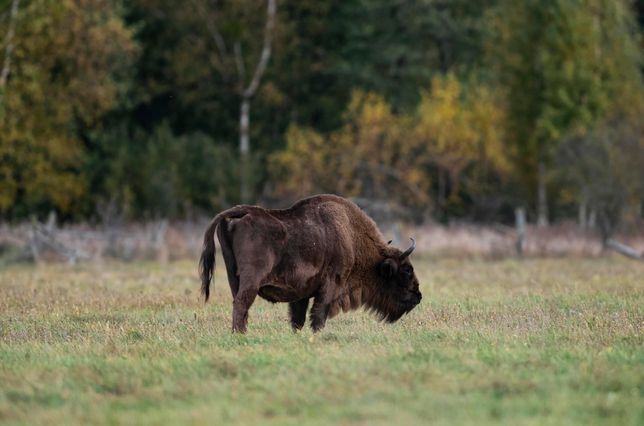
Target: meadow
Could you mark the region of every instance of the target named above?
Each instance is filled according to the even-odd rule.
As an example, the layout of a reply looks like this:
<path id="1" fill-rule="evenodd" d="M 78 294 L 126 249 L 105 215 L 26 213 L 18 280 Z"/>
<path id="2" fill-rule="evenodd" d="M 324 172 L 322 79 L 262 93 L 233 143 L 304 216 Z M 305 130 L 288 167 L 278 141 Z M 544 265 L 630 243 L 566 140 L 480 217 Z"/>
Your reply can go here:
<path id="1" fill-rule="evenodd" d="M 214 297 L 206 306 L 199 298 L 195 262 L 86 264 L 72 267 L 63 265 L 13 266 L 0 270 L 0 424 L 258 424 L 450 424 L 593 424 L 644 425 L 644 264 L 615 257 L 483 261 L 427 258 L 420 255 L 414 261 L 424 297 L 420 306 L 394 325 L 383 324 L 363 311 L 342 314 L 330 321 L 322 332 L 314 336 L 308 327 L 300 333 L 290 331 L 286 305 L 257 301 L 251 309 L 248 335 L 231 335 L 231 298 L 220 258 L 216 272 Z"/>

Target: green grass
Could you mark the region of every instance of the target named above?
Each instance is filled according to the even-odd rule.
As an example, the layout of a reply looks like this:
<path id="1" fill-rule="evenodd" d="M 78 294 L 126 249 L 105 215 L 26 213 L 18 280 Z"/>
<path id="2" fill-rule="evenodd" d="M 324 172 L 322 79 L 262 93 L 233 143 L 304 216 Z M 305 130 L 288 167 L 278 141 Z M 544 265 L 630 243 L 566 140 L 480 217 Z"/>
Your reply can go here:
<path id="1" fill-rule="evenodd" d="M 296 334 L 289 329 L 286 305 L 259 301 L 251 308 L 248 335 L 230 334 L 231 299 L 222 268 L 217 269 L 214 301 L 204 306 L 199 300 L 194 263 L 61 266 L 15 267 L 0 271 L 0 422 L 8 424 L 182 423 L 237 424 L 427 424 L 593 424 L 644 425 L 644 265 L 616 258 L 507 261 L 495 262 L 415 259 L 424 297 L 420 307 L 394 325 L 381 324 L 363 311 L 338 315 L 315 337 L 308 328 Z"/>

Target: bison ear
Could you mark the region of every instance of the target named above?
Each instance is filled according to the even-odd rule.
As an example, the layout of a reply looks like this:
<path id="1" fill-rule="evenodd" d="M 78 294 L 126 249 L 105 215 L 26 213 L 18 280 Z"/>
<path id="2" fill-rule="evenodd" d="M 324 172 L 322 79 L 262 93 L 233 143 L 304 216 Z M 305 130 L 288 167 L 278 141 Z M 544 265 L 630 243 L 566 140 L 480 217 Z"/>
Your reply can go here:
<path id="1" fill-rule="evenodd" d="M 382 277 L 386 278 L 390 278 L 394 276 L 397 270 L 398 266 L 396 262 L 392 258 L 388 258 L 379 264 L 379 272 Z"/>

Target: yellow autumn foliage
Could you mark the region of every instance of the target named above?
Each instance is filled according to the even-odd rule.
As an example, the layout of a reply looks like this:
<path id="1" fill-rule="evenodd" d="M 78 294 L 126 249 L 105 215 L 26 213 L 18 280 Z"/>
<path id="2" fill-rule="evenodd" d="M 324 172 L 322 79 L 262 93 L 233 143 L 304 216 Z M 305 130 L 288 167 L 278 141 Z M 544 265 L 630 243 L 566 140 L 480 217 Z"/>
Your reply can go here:
<path id="1" fill-rule="evenodd" d="M 279 195 L 296 198 L 317 192 L 332 192 L 348 196 L 360 196 L 378 198 L 393 196 L 399 200 L 406 199 L 406 204 L 428 204 L 429 181 L 424 173 L 420 171 L 422 158 L 415 154 L 409 134 L 410 117 L 395 115 L 383 97 L 376 94 L 354 91 L 344 116 L 345 126 L 329 135 L 322 135 L 311 129 L 291 126 L 287 133 L 287 148 L 273 155 L 270 160 L 273 172 L 284 177 L 278 191 Z"/>
<path id="2" fill-rule="evenodd" d="M 382 96 L 372 93 L 357 91 L 353 93 L 344 116 L 344 127 L 325 136 L 311 129 L 293 125 L 287 130 L 287 147 L 270 158 L 272 170 L 280 179 L 281 183 L 277 190 L 279 196 L 296 198 L 318 192 L 333 192 L 348 196 L 395 200 L 405 205 L 426 206 L 431 203 L 431 168 L 443 169 L 448 172 L 456 187 L 464 169 L 474 163 L 486 163 L 485 168 L 493 168 L 503 174 L 509 167 L 502 143 L 502 112 L 492 94 L 484 87 L 476 87 L 467 92 L 454 76 L 434 79 L 431 89 L 423 92 L 415 114 L 395 114 Z"/>
<path id="3" fill-rule="evenodd" d="M 87 182 L 82 173 L 84 146 L 77 133 L 78 127 L 95 127 L 102 116 L 115 105 L 120 88 L 114 80 L 115 74 L 122 73 L 137 50 L 130 31 L 118 16 L 114 5 L 106 0 L 47 0 L 40 2 L 24 2 L 19 10 L 12 56 L 10 77 L 2 91 L 0 108 L 0 211 L 7 210 L 16 204 L 30 208 L 44 205 L 66 213 L 74 211 L 86 190 Z"/>
<path id="4" fill-rule="evenodd" d="M 418 145 L 425 147 L 424 152 L 429 162 L 448 173 L 452 182 L 453 192 L 459 185 L 460 177 L 466 167 L 474 163 L 486 168 L 490 166 L 502 174 L 509 172 L 508 157 L 503 144 L 503 111 L 496 100 L 485 86 L 475 86 L 466 89 L 453 74 L 436 78 L 432 82 L 431 91 L 423 91 L 417 111 L 417 121 L 414 127 L 414 137 Z"/>

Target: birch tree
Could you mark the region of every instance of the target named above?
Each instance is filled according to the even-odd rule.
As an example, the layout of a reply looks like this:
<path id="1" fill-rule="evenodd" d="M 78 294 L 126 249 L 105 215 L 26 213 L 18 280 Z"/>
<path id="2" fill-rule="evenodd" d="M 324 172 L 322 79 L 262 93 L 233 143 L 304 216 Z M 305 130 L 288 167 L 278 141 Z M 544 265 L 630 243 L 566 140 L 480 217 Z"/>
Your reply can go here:
<path id="1" fill-rule="evenodd" d="M 196 8 L 197 12 L 204 16 L 206 26 L 216 53 L 213 60 L 213 64 L 222 75 L 223 79 L 235 87 L 240 101 L 239 112 L 239 143 L 240 165 L 240 200 L 247 203 L 250 199 L 249 164 L 250 148 L 250 119 L 251 101 L 256 94 L 268 65 L 272 52 L 272 46 L 274 37 L 277 8 L 276 0 L 266 0 L 266 16 L 264 28 L 261 38 L 261 46 L 259 57 L 252 67 L 247 69 L 250 62 L 243 51 L 249 47 L 244 44 L 243 38 L 248 36 L 249 31 L 245 31 L 238 28 L 234 31 L 227 31 L 231 34 L 227 39 L 220 27 L 219 20 L 226 16 L 220 8 L 213 13 L 209 13 L 208 5 L 199 0 L 193 0 L 193 4 Z M 245 23 L 239 23 L 240 27 Z"/>

